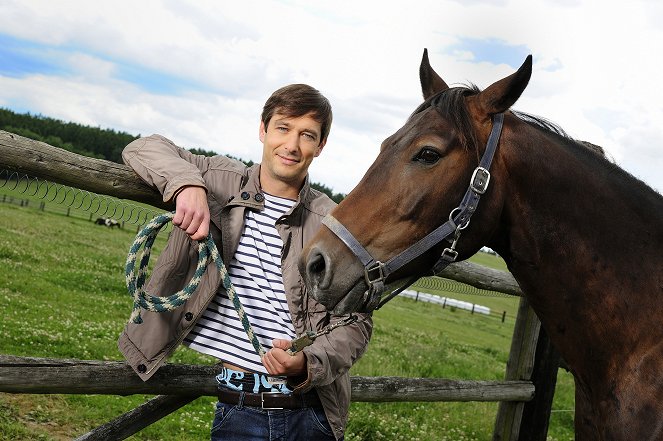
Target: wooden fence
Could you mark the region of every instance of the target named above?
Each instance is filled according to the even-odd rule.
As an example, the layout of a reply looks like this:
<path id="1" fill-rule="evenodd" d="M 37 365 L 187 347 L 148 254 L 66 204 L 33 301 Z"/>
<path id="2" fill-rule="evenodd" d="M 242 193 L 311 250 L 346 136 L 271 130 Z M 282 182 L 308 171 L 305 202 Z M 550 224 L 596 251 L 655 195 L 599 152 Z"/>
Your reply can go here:
<path id="1" fill-rule="evenodd" d="M 525 298 L 521 297 L 504 381 L 475 381 L 421 378 L 377 377 L 352 377 L 352 402 L 419 401 L 500 401 L 493 436 L 494 441 L 510 440 L 545 441 L 560 358 L 540 327 L 540 323 Z M 174 365 L 166 364 L 147 383 L 140 380 L 126 363 L 89 360 L 66 360 L 0 355 L 0 392 L 18 393 L 97 394 L 156 394 L 155 398 L 82 436 L 77 440 L 93 440 L 124 439 L 188 403 L 200 395 L 216 396 L 215 366 Z M 0 168 L 93 192 L 149 204 L 164 209 L 174 208 L 163 202 L 160 195 L 144 183 L 126 166 L 108 161 L 85 157 L 4 131 L 0 131 Z M 457 262 L 438 275 L 483 289 L 521 296 L 521 291 L 510 274 L 467 262 Z"/>

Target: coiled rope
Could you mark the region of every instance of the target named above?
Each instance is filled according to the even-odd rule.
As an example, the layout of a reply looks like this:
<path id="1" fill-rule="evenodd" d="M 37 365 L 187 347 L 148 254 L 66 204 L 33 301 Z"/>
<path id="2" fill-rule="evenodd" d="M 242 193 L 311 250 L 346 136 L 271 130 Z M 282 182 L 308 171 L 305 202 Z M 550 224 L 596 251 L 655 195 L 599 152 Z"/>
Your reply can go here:
<path id="1" fill-rule="evenodd" d="M 151 220 L 137 235 L 129 251 L 125 268 L 126 285 L 130 295 L 134 300 L 132 312 L 129 321 L 138 324 L 142 323 L 140 312 L 141 308 L 149 311 L 158 312 L 171 311 L 185 303 L 191 296 L 198 286 L 202 277 L 205 272 L 210 261 L 214 262 L 223 282 L 224 287 L 254 348 L 260 357 L 265 354 L 265 350 L 259 341 L 251 325 L 232 284 L 228 273 L 210 233 L 205 240 L 199 241 L 198 252 L 198 262 L 193 277 L 183 289 L 171 295 L 163 297 L 150 295 L 143 288 L 147 274 L 147 269 L 152 247 L 158 233 L 174 216 L 174 212 L 168 212 L 160 215 Z M 135 265 L 138 252 L 143 247 L 138 271 L 135 271 Z"/>

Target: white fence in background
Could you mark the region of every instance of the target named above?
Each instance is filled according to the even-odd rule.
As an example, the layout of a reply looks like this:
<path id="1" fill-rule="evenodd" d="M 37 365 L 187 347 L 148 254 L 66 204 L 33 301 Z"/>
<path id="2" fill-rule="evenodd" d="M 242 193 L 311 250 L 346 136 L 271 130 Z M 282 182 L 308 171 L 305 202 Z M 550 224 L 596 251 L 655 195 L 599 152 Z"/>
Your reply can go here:
<path id="1" fill-rule="evenodd" d="M 405 290 L 398 295 L 424 302 L 439 304 L 445 307 L 447 306 L 454 307 L 483 314 L 490 315 L 490 308 L 485 306 L 480 305 L 451 298 L 420 292 L 409 290 Z"/>

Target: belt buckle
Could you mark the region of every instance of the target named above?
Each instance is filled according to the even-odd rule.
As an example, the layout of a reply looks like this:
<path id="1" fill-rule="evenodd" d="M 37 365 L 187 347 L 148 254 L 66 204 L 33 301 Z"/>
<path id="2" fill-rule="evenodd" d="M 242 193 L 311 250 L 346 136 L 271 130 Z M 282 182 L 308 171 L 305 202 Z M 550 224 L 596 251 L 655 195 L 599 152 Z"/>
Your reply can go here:
<path id="1" fill-rule="evenodd" d="M 276 391 L 268 391 L 266 392 L 260 392 L 261 402 L 261 409 L 264 410 L 282 410 L 285 408 L 281 407 L 265 407 L 265 394 L 273 395 L 277 394 L 282 395 L 280 392 Z"/>

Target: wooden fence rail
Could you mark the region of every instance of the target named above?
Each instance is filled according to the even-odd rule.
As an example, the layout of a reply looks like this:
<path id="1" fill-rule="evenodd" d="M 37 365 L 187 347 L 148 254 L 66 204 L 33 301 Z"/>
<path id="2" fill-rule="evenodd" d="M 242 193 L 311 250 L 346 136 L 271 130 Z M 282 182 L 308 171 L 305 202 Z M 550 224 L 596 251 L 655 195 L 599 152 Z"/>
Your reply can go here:
<path id="1" fill-rule="evenodd" d="M 217 396 L 217 385 L 215 379 L 218 369 L 215 365 L 197 365 L 165 364 L 150 380 L 143 382 L 126 363 L 90 360 L 56 359 L 0 355 L 0 392 L 47 394 L 102 394 L 125 395 L 135 394 Z M 352 401 L 369 402 L 394 402 L 471 401 L 530 401 L 534 395 L 534 387 L 530 381 L 504 381 L 456 380 L 428 378 L 374 377 L 353 376 L 352 381 Z"/>
<path id="2" fill-rule="evenodd" d="M 174 208 L 163 202 L 160 194 L 146 184 L 127 166 L 109 161 L 82 156 L 53 146 L 8 132 L 0 130 L 0 169 L 6 169 L 96 193 L 108 195 L 124 199 L 130 199 L 162 208 Z"/>

